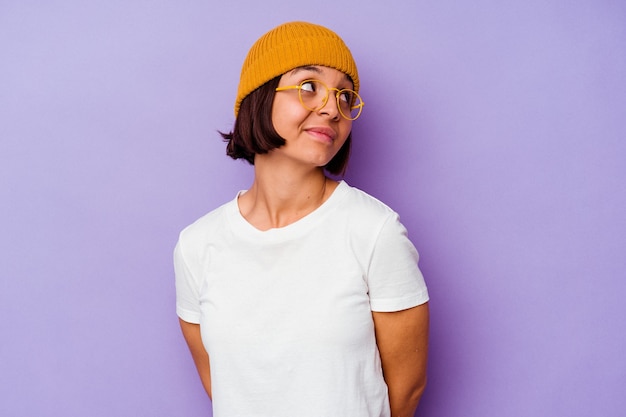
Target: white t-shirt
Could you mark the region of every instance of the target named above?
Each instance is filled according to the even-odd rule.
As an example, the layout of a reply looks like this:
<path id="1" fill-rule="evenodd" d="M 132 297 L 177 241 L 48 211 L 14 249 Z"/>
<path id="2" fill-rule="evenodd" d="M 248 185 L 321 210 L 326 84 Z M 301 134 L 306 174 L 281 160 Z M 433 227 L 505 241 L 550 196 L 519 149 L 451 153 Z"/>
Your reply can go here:
<path id="1" fill-rule="evenodd" d="M 181 232 L 174 256 L 176 274 L 177 314 L 184 321 L 200 324 L 203 343 L 210 357 L 214 417 L 322 417 L 329 416 L 388 417 L 390 413 L 388 397 L 375 338 L 371 311 L 391 312 L 410 308 L 428 301 L 428 293 L 421 273 L 417 265 L 418 255 L 396 213 L 379 201 L 342 181 L 331 196 L 318 209 L 296 222 L 285 227 L 261 231 L 253 227 L 240 214 L 236 198 L 204 216 Z"/>

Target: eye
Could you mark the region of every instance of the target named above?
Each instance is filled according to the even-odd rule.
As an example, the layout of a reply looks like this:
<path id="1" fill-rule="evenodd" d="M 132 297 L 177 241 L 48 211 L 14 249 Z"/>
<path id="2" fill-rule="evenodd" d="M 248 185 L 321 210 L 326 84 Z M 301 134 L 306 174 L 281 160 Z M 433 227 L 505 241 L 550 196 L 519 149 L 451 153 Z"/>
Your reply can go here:
<path id="1" fill-rule="evenodd" d="M 347 104 L 351 104 L 353 101 L 353 96 L 354 98 L 352 91 L 348 90 L 341 90 L 339 93 L 339 99 L 343 102 Z"/>
<path id="2" fill-rule="evenodd" d="M 317 88 L 315 87 L 317 87 L 315 82 L 310 80 L 308 80 L 303 82 L 302 82 L 300 86 L 300 90 L 304 92 L 315 92 Z"/>

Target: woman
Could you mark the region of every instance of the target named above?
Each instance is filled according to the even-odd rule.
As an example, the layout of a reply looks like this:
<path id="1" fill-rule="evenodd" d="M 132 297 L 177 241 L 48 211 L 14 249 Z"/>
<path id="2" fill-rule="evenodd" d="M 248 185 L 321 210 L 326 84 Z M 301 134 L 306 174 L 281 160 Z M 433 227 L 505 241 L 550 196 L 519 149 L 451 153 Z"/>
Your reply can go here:
<path id="1" fill-rule="evenodd" d="M 417 254 L 395 212 L 379 201 L 342 181 L 330 180 L 325 173 L 343 174 L 350 152 L 352 124 L 363 108 L 356 65 L 348 48 L 335 33 L 321 26 L 295 21 L 270 30 L 253 45 L 243 65 L 235 108 L 236 121 L 233 132 L 223 135 L 228 142 L 227 153 L 234 158 L 244 158 L 254 165 L 254 179 L 250 189 L 203 217 L 182 231 L 175 252 L 177 311 L 183 333 L 205 389 L 212 400 L 214 417 L 257 416 L 329 416 L 412 417 L 425 385 L 428 326 L 427 290 L 417 264 Z"/>

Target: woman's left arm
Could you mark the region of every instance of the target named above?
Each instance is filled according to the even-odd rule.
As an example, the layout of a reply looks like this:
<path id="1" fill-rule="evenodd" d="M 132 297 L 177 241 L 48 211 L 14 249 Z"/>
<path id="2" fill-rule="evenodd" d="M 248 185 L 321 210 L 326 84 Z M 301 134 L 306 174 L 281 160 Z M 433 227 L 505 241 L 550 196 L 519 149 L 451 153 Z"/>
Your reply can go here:
<path id="1" fill-rule="evenodd" d="M 428 344 L 429 320 L 428 302 L 415 307 L 395 312 L 373 312 L 376 339 L 381 358 L 384 378 L 388 388 L 392 417 L 413 417 L 415 411 L 426 385 L 426 375 Z"/>

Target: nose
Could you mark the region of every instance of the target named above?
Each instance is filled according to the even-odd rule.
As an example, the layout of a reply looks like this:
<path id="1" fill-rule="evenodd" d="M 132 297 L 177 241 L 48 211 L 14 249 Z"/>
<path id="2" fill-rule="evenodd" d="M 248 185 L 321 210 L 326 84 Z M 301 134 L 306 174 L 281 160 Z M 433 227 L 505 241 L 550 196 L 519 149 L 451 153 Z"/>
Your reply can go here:
<path id="1" fill-rule="evenodd" d="M 336 96 L 337 92 L 330 90 L 328 92 L 328 98 L 324 106 L 322 106 L 317 112 L 323 115 L 327 115 L 333 120 L 338 120 L 341 116 L 339 110 Z"/>

